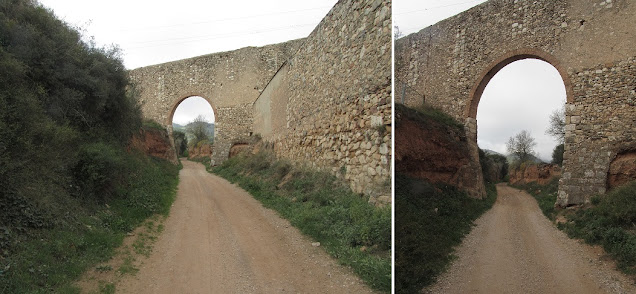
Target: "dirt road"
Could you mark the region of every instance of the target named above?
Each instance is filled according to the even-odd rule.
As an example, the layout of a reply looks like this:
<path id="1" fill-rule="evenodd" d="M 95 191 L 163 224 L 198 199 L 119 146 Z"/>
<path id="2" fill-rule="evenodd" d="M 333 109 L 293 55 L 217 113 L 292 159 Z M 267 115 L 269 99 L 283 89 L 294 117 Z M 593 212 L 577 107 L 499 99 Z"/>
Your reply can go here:
<path id="1" fill-rule="evenodd" d="M 136 276 L 128 276 L 118 283 L 116 288 L 118 293 L 372 293 L 349 269 L 340 266 L 319 247 L 312 246 L 312 242 L 273 211 L 266 209 L 246 192 L 223 179 L 206 172 L 201 164 L 183 161 L 177 198 L 165 223 L 165 229 L 157 241 L 150 257 L 144 261 Z"/>
<path id="2" fill-rule="evenodd" d="M 497 185 L 498 198 L 492 209 L 476 221 L 476 225 L 456 252 L 458 258 L 436 284 L 424 291 L 431 293 L 636 293 L 636 289 L 627 278 L 615 270 L 612 262 L 606 260 L 600 250 L 570 239 L 545 218 L 533 198 L 526 193 L 504 185 Z"/>

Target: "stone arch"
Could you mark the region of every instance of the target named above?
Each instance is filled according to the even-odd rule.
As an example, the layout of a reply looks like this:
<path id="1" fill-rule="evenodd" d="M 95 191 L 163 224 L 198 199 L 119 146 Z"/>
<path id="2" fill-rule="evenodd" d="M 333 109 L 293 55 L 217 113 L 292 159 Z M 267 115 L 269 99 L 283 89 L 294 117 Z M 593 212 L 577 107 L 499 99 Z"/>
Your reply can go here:
<path id="1" fill-rule="evenodd" d="M 565 71 L 556 58 L 548 53 L 538 49 L 528 48 L 523 48 L 508 52 L 492 62 L 480 73 L 476 80 L 476 82 L 470 92 L 468 107 L 465 112 L 465 117 L 475 119 L 477 114 L 477 108 L 484 90 L 492 78 L 505 66 L 513 62 L 524 59 L 537 59 L 548 63 L 557 69 L 563 81 L 566 91 L 566 104 L 571 104 L 573 101 L 573 94 L 571 81 L 567 71 Z"/>
<path id="2" fill-rule="evenodd" d="M 228 157 L 229 158 L 231 158 L 249 149 L 250 147 L 248 143 L 246 142 L 235 142 L 237 143 L 233 143 L 229 150 Z"/>
<path id="3" fill-rule="evenodd" d="M 215 106 L 209 98 L 205 96 L 200 94 L 195 93 L 193 94 L 189 94 L 181 96 L 180 97 L 179 99 L 175 100 L 175 101 L 169 109 L 170 112 L 165 123 L 165 125 L 169 127 L 167 128 L 171 131 L 169 132 L 172 133 L 172 122 L 174 114 L 178 106 L 185 100 L 189 98 L 196 97 L 200 97 L 207 101 L 210 106 L 211 106 L 214 116 L 215 122 L 217 121 L 217 114 L 218 114 L 217 110 Z"/>

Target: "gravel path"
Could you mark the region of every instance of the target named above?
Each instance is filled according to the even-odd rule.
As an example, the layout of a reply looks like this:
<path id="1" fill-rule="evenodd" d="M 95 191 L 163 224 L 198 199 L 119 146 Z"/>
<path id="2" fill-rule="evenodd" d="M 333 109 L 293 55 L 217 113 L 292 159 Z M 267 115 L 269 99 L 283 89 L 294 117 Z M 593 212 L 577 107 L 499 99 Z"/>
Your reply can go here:
<path id="1" fill-rule="evenodd" d="M 319 247 L 312 246 L 312 242 L 273 211 L 265 208 L 246 192 L 223 179 L 208 173 L 201 164 L 183 161 L 177 198 L 165 223 L 165 229 L 157 241 L 150 257 L 144 261 L 136 276 L 126 276 L 116 286 L 117 292 L 124 293 L 373 293 L 350 269 L 341 267 Z"/>
<path id="2" fill-rule="evenodd" d="M 500 183 L 497 187 L 498 198 L 492 209 L 477 220 L 476 225 L 456 251 L 457 258 L 446 273 L 441 276 L 436 284 L 423 291 L 427 293 L 636 293 L 636 289 L 632 281 L 614 269 L 614 262 L 608 261 L 599 247 L 592 247 L 568 238 L 564 233 L 560 231 L 543 215 L 534 199 L 528 194 Z"/>

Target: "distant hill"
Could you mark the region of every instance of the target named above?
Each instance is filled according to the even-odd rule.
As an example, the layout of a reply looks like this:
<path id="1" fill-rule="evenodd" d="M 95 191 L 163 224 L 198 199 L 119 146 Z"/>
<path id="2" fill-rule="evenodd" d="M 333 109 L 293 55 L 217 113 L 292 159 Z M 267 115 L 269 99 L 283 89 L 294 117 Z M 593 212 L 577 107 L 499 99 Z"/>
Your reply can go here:
<path id="1" fill-rule="evenodd" d="M 178 131 L 185 132 L 185 127 L 186 126 L 182 125 L 175 123 L 174 123 L 172 125 L 173 127 L 173 131 Z"/>
<path id="2" fill-rule="evenodd" d="M 546 163 L 543 160 L 533 155 L 530 155 L 530 161 L 534 162 L 535 163 Z M 506 155 L 506 157 L 509 163 L 514 161 L 517 159 L 516 156 L 512 155 Z"/>
<path id="3" fill-rule="evenodd" d="M 186 135 L 188 138 L 189 141 L 190 139 L 186 132 L 186 126 L 175 123 L 172 124 L 173 128 L 173 131 L 180 131 L 186 133 Z M 207 123 L 207 128 L 210 139 L 213 139 L 214 137 L 214 132 L 215 124 L 213 123 Z"/>
<path id="4" fill-rule="evenodd" d="M 486 155 L 500 155 L 506 157 L 506 155 L 500 153 L 492 150 L 486 149 L 482 149 Z"/>
<path id="5" fill-rule="evenodd" d="M 502 154 L 498 152 L 492 150 L 486 149 L 481 149 L 483 150 L 485 154 L 490 155 L 496 154 L 504 156 L 507 159 L 508 163 L 510 163 L 517 159 L 516 158 L 514 155 L 510 155 Z M 531 161 L 535 163 L 545 163 L 545 161 L 533 155 L 531 155 Z"/>

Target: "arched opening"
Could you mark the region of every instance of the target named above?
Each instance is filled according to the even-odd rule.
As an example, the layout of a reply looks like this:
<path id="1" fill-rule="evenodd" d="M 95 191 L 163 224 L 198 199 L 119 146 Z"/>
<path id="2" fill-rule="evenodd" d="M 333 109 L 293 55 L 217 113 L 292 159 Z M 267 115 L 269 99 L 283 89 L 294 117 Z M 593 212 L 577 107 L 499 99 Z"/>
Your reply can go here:
<path id="1" fill-rule="evenodd" d="M 201 96 L 188 96 L 178 101 L 172 108 L 168 123 L 171 128 L 176 151 L 180 157 L 197 158 L 209 158 L 212 154 L 212 148 L 216 131 L 215 128 L 215 112 L 210 102 Z"/>
<path id="2" fill-rule="evenodd" d="M 534 59 L 543 61 L 549 64 L 558 71 L 565 89 L 566 97 L 566 103 L 573 103 L 571 82 L 567 73 L 560 65 L 557 59 L 549 54 L 539 50 L 526 48 L 512 51 L 491 63 L 480 75 L 478 82 L 471 90 L 469 100 L 469 106 L 466 111 L 466 117 L 475 119 L 477 115 L 477 108 L 483 93 L 490 80 L 504 67 L 513 62 L 526 59 Z"/>
<path id="3" fill-rule="evenodd" d="M 559 113 L 562 124 L 561 129 L 565 133 L 565 104 L 571 100 L 568 82 L 563 73 L 549 61 L 552 57 L 540 56 L 533 54 L 521 54 L 503 58 L 484 74 L 479 84 L 475 87 L 468 115 L 477 120 L 477 146 L 487 154 L 504 155 L 509 163 L 519 164 L 530 161 L 540 165 L 532 167 L 532 171 L 524 170 L 514 170 L 515 165 L 510 172 L 511 182 L 521 180 L 525 182 L 534 181 L 545 183 L 552 177 L 560 174 L 560 168 L 556 166 L 546 166 L 541 163 L 552 163 L 554 159 L 562 158 L 564 138 L 546 133 L 552 124 L 551 117 Z M 530 138 L 531 155 L 523 158 L 509 152 L 508 143 L 519 136 L 524 130 Z"/>
<path id="4" fill-rule="evenodd" d="M 238 155 L 243 152 L 244 152 L 249 149 L 249 144 L 247 143 L 234 143 L 230 148 L 228 158 L 231 158 Z"/>

